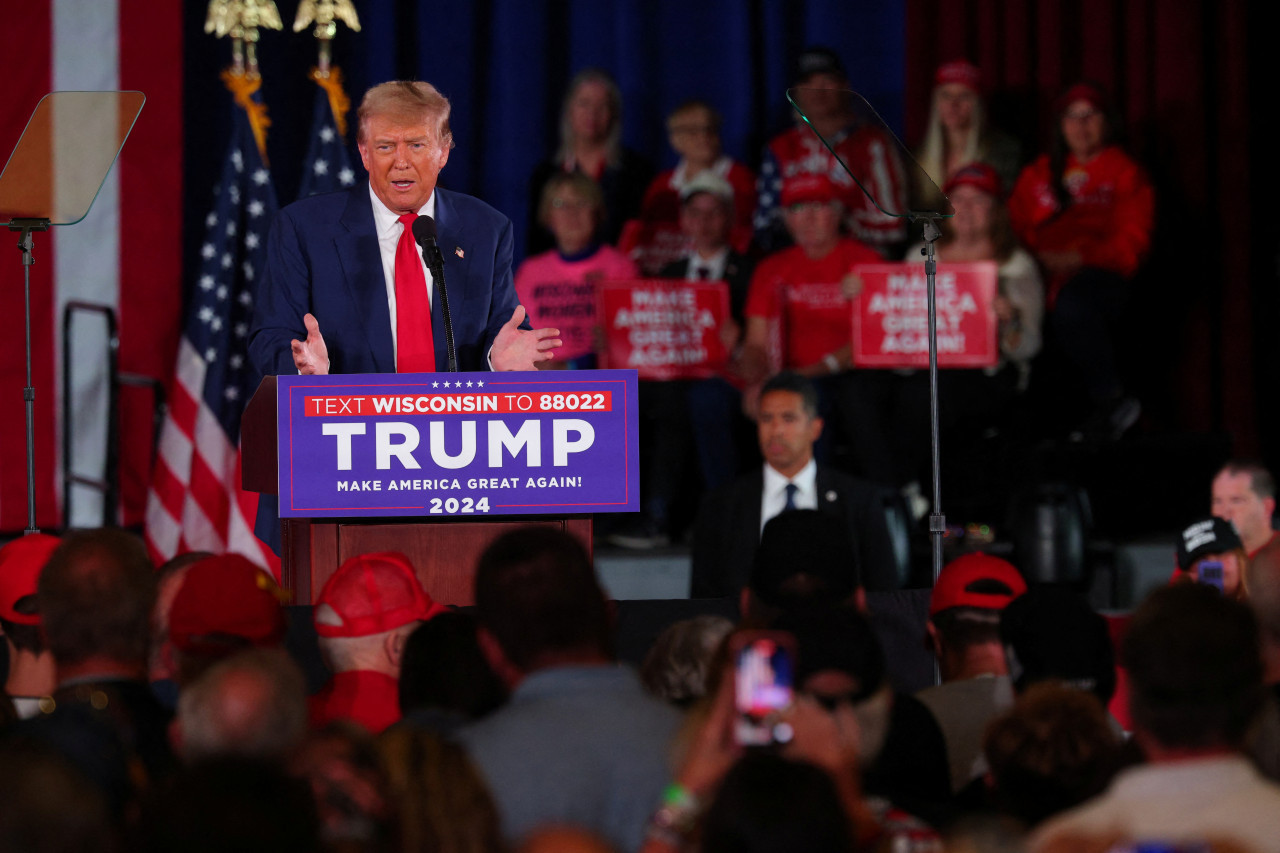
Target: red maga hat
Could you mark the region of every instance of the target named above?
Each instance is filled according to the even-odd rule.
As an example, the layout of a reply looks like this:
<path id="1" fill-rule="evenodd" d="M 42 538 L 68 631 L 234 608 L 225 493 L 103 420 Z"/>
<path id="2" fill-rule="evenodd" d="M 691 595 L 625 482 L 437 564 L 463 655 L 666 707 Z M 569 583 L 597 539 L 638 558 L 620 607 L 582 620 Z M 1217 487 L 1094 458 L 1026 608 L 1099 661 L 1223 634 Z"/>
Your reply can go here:
<path id="1" fill-rule="evenodd" d="M 15 611 L 15 605 L 20 599 L 36 594 L 38 577 L 61 540 L 56 537 L 45 534 L 31 534 L 11 541 L 0 549 L 0 618 L 16 624 L 32 626 L 40 624 L 40 616 L 36 614 L 25 614 Z"/>
<path id="2" fill-rule="evenodd" d="M 1000 177 L 993 167 L 985 163 L 972 163 L 956 171 L 947 181 L 944 188 L 944 193 L 949 196 L 957 188 L 961 186 L 972 186 L 999 199 L 1003 197 L 1003 185 Z"/>
<path id="3" fill-rule="evenodd" d="M 286 596 L 269 574 L 240 554 L 226 554 L 206 558 L 195 563 L 187 570 L 171 607 L 169 625 L 170 640 L 182 651 L 200 654 L 220 654 L 236 650 L 236 639 L 255 646 L 278 645 L 285 637 L 286 625 L 282 600 Z"/>
<path id="4" fill-rule="evenodd" d="M 1019 571 L 1008 561 L 980 552 L 976 552 L 959 557 L 946 565 L 939 574 L 931 597 L 929 616 L 954 607 L 969 607 L 996 610 L 1002 609 L 1015 598 L 1026 592 L 1027 586 Z"/>
<path id="5" fill-rule="evenodd" d="M 379 552 L 353 557 L 344 562 L 323 587 L 317 605 L 315 624 L 317 634 L 322 637 L 359 637 L 386 632 L 414 621 L 426 620 L 447 608 L 433 601 L 423 588 L 412 565 L 404 555 L 396 552 Z M 320 605 L 328 605 L 339 620 L 338 624 L 327 624 L 320 614 Z"/>
<path id="6" fill-rule="evenodd" d="M 835 185 L 830 178 L 822 174 L 810 173 L 797 175 L 789 178 L 783 184 L 780 201 L 783 207 L 808 202 L 817 202 L 822 203 L 839 200 L 841 196 Z"/>
<path id="7" fill-rule="evenodd" d="M 1056 103 L 1056 112 L 1060 114 L 1066 111 L 1069 106 L 1077 101 L 1084 101 L 1090 104 L 1096 110 L 1104 112 L 1108 109 L 1109 101 L 1107 94 L 1097 85 L 1087 82 L 1080 82 L 1067 89 L 1059 98 Z"/>
<path id="8" fill-rule="evenodd" d="M 978 93 L 982 92 L 982 75 L 980 69 L 972 63 L 966 60 L 956 60 L 940 65 L 935 74 L 935 85 L 939 86 L 952 83 L 958 83 Z"/>

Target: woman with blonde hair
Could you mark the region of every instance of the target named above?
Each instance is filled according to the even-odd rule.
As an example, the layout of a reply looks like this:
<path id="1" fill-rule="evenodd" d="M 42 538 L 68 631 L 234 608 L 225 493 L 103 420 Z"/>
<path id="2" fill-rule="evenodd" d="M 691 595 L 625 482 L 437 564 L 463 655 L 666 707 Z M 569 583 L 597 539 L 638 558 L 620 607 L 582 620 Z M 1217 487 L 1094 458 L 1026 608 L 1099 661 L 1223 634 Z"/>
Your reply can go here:
<path id="1" fill-rule="evenodd" d="M 531 255 L 551 249 L 555 240 L 539 216 L 540 201 L 545 184 L 558 173 L 581 173 L 598 183 L 603 194 L 604 214 L 599 223 L 597 237 L 603 243 L 616 243 L 625 221 L 638 215 L 643 197 L 653 175 L 653 167 L 646 159 L 621 144 L 622 99 L 619 87 L 609 74 L 599 68 L 588 68 L 578 73 L 570 83 L 562 106 L 558 146 L 554 156 L 538 165 L 531 176 L 529 189 L 530 211 L 526 254 Z"/>
<path id="2" fill-rule="evenodd" d="M 1004 186 L 1012 186 L 1021 166 L 1021 148 L 1016 140 L 990 125 L 984 98 L 981 71 L 967 60 L 957 60 L 940 65 L 936 72 L 929 119 L 924 137 L 915 157 L 934 185 L 941 188 L 962 168 L 976 162 L 985 162 L 994 168 Z M 927 188 L 918 188 L 922 195 Z"/>

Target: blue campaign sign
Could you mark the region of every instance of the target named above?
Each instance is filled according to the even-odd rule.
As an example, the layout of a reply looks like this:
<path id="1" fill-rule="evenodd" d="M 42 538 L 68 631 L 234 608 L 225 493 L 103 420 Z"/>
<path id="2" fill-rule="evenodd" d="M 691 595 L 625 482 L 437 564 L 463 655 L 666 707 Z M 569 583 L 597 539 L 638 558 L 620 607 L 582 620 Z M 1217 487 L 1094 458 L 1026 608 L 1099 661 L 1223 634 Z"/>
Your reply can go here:
<path id="1" fill-rule="evenodd" d="M 308 376 L 278 377 L 279 508 L 281 517 L 453 516 L 630 512 L 639 511 L 637 377 L 635 370 Z"/>

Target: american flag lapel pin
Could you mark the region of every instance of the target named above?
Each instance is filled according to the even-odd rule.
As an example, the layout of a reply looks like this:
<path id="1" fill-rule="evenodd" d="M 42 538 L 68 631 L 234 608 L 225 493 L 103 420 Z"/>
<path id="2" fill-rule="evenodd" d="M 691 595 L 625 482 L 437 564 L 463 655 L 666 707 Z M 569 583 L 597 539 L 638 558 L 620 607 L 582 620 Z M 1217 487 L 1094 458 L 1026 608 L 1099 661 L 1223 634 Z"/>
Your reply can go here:
<path id="1" fill-rule="evenodd" d="M 455 247 L 455 255 L 460 259 L 465 259 L 465 254 L 464 250 L 460 247 Z"/>

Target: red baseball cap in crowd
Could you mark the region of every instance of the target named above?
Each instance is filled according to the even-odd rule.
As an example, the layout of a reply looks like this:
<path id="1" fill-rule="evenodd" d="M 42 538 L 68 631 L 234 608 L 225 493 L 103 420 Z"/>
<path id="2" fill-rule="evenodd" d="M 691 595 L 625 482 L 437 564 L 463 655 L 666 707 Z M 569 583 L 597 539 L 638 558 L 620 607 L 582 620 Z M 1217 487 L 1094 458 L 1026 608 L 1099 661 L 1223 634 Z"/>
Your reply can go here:
<path id="1" fill-rule="evenodd" d="M 353 557 L 344 562 L 324 586 L 317 602 L 315 628 L 318 636 L 334 638 L 366 636 L 386 632 L 414 621 L 424 621 L 447 608 L 434 602 L 423 588 L 412 565 L 404 555 L 396 552 L 377 552 Z M 322 620 L 321 609 L 326 604 L 338 620 L 337 624 L 330 623 L 327 612 Z"/>
<path id="2" fill-rule="evenodd" d="M 1027 586 L 1019 571 L 1008 561 L 980 552 L 975 552 L 960 557 L 947 564 L 940 572 L 931 597 L 929 616 L 953 607 L 969 607 L 996 610 L 1002 609 L 1014 599 L 1026 592 Z"/>
<path id="3" fill-rule="evenodd" d="M 240 554 L 226 554 L 206 558 L 190 566 L 174 599 L 170 613 L 169 630 L 170 640 L 182 651 L 200 654 L 221 654 L 236 650 L 243 642 L 255 646 L 277 646 L 285 637 L 286 625 L 283 602 L 287 595 L 266 572 Z"/>
<path id="4" fill-rule="evenodd" d="M 780 200 L 783 207 L 809 202 L 824 203 L 839 200 L 841 196 L 834 184 L 825 174 L 801 174 L 789 178 L 784 182 Z"/>
<path id="5" fill-rule="evenodd" d="M 31 534 L 13 540 L 0 549 L 0 617 L 15 624 L 32 626 L 41 624 L 39 614 L 24 614 L 16 611 L 15 606 L 20 599 L 36 594 L 38 577 L 61 540 L 56 537 L 45 534 Z"/>
<path id="6" fill-rule="evenodd" d="M 1003 184 L 1001 178 L 994 168 L 985 163 L 972 163 L 956 171 L 947 181 L 944 188 L 944 193 L 949 196 L 955 189 L 961 186 L 972 186 L 998 199 L 1003 198 Z"/>
<path id="7" fill-rule="evenodd" d="M 1108 98 L 1105 92 L 1097 85 L 1087 82 L 1080 82 L 1067 89 L 1056 102 L 1056 113 L 1062 113 L 1073 103 L 1077 101 L 1084 101 L 1090 104 L 1095 110 L 1104 111 L 1108 108 Z"/>
<path id="8" fill-rule="evenodd" d="M 966 60 L 956 60 L 940 65 L 935 74 L 935 85 L 939 86 L 947 84 L 956 83 L 963 85 L 975 92 L 982 92 L 982 77 L 980 69 L 972 63 Z"/>

